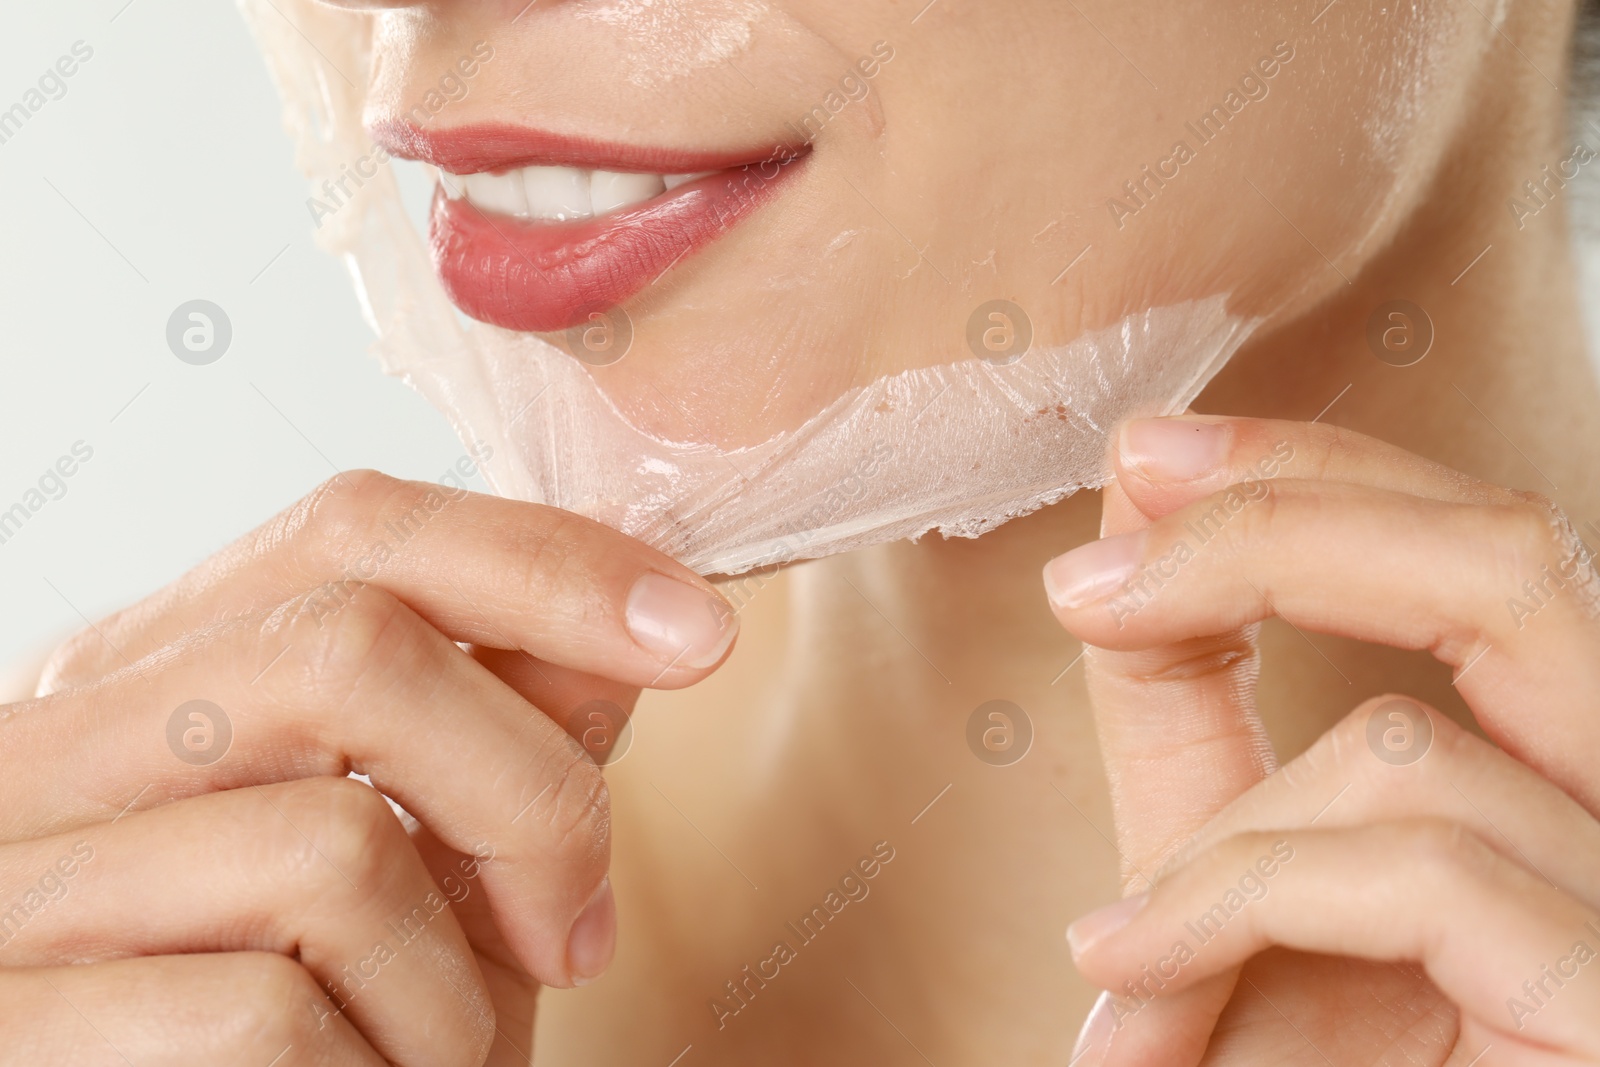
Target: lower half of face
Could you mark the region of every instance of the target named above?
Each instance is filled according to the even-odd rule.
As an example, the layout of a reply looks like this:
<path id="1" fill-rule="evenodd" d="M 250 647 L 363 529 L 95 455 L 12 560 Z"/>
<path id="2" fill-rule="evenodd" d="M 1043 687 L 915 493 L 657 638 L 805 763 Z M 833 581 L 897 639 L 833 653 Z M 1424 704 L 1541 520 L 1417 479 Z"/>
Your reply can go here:
<path id="1" fill-rule="evenodd" d="M 629 332 L 626 358 L 590 369 L 603 392 L 638 427 L 664 438 L 736 448 L 796 427 L 851 388 L 908 370 L 1062 344 L 1139 312 L 1223 294 L 1241 318 L 1291 314 L 1340 285 L 1393 231 L 1422 193 L 1461 110 L 1491 27 L 1462 5 L 1385 5 L 1348 0 L 1325 11 L 1264 0 L 1130 5 L 1105 1 L 1007 0 L 985 4 L 880 0 L 445 0 L 351 3 L 371 9 L 350 24 L 372 38 L 366 125 L 388 150 L 438 167 L 430 237 L 440 284 L 467 316 L 510 330 L 558 336 Z"/>

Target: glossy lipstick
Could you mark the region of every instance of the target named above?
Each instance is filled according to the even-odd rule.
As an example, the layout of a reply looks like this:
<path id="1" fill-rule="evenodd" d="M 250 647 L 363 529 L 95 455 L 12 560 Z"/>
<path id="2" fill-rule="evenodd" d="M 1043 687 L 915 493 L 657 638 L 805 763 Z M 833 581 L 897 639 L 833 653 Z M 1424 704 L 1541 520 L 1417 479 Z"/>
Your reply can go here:
<path id="1" fill-rule="evenodd" d="M 384 123 L 373 126 L 372 135 L 392 155 L 429 162 L 452 175 L 502 173 L 524 167 L 557 167 L 670 175 L 713 171 L 640 203 L 592 217 L 554 222 L 486 211 L 472 202 L 436 191 L 430 219 L 430 244 L 436 270 L 449 298 L 469 316 L 513 330 L 553 333 L 586 321 L 591 313 L 617 306 L 640 292 L 685 257 L 710 243 L 771 198 L 807 157 L 809 145 L 776 145 L 753 151 L 700 152 L 610 144 L 497 124 L 425 132 L 404 124 Z"/>

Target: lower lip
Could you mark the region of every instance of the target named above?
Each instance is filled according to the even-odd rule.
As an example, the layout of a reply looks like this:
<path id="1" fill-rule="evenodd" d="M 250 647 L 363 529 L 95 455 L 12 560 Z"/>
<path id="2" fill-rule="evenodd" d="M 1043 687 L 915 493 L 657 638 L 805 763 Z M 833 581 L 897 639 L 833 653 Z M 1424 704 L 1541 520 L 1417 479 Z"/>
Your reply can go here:
<path id="1" fill-rule="evenodd" d="M 711 242 L 770 198 L 800 162 L 800 157 L 781 164 L 775 161 L 720 172 L 678 187 L 646 203 L 593 219 L 569 222 L 538 222 L 485 213 L 464 199 L 453 200 L 436 190 L 431 219 L 430 240 L 435 269 L 451 301 L 474 319 L 516 331 L 555 332 L 586 322 L 592 314 L 615 307 L 639 293 L 678 262 Z"/>

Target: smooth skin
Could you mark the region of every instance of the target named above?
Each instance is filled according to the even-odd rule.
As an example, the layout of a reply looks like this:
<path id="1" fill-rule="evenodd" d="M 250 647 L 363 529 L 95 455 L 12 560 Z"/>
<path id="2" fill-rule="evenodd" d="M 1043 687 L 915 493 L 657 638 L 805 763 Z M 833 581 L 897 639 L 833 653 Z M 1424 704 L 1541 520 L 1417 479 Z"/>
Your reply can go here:
<path id="1" fill-rule="evenodd" d="M 777 1064 L 1064 1063 L 1097 990 L 1074 970 L 1062 929 L 1119 891 L 1110 820 L 1084 666 L 1039 589 L 1043 562 L 1096 536 L 1100 502 L 1087 493 L 974 541 L 887 545 L 728 587 L 744 621 L 739 652 L 693 690 L 644 697 L 634 747 L 603 783 L 551 727 L 593 695 L 627 705 L 632 687 L 706 678 L 640 646 L 618 622 L 641 572 L 683 576 L 658 557 L 576 520 L 506 503 L 459 525 L 445 520 L 333 618 L 350 642 L 323 653 L 317 626 L 283 607 L 342 577 L 388 516 L 383 492 L 314 529 L 320 506 L 301 509 L 170 594 L 79 639 L 51 671 L 45 700 L 12 709 L 5 790 L 7 901 L 15 901 L 81 839 L 97 852 L 0 954 L 34 945 L 70 970 L 29 962 L 6 968 L 0 1054 L 26 1062 L 121 1062 L 109 1039 L 136 1062 L 470 1062 L 520 1062 L 532 1038 L 541 1064 Z M 1217 7 L 1195 8 L 1183 19 L 1084 5 L 1099 33 L 1051 1 L 1030 9 L 1063 36 L 1000 32 L 989 9 L 939 3 L 909 32 L 914 5 L 819 5 L 815 23 L 850 7 L 863 20 L 829 59 L 849 59 L 881 35 L 905 44 L 882 100 L 960 123 L 899 121 L 893 166 L 869 170 L 877 145 L 844 137 L 867 112 L 840 121 L 824 186 L 801 215 L 869 236 L 818 284 L 849 297 L 824 326 L 848 341 L 808 340 L 799 354 L 858 350 L 880 322 L 882 355 L 938 354 L 923 334 L 956 339 L 970 309 L 920 266 L 917 244 L 946 269 L 1004 246 L 1020 252 L 1050 338 L 1171 298 L 1236 290 L 1261 310 L 1309 278 L 1303 313 L 1256 337 L 1196 406 L 1207 411 L 1336 422 L 1502 487 L 1541 488 L 1584 521 L 1600 515 L 1593 374 L 1581 342 L 1562 202 L 1518 229 L 1502 198 L 1566 151 L 1562 71 L 1566 13 L 1514 4 L 1499 31 L 1468 5 L 1426 8 L 1462 46 L 1463 67 L 1429 67 L 1443 121 L 1408 142 L 1407 182 L 1384 235 L 1353 255 L 1348 183 L 1324 158 L 1289 158 L 1311 123 L 1305 106 L 1265 111 L 1120 235 L 1089 228 L 1105 194 L 1166 148 L 1173 127 L 1276 39 L 1278 20 L 1303 28 L 1323 5 L 1231 7 L 1239 33 L 1217 57 Z M 1284 756 L 1299 752 L 1368 696 L 1394 690 L 1463 721 L 1468 709 L 1430 654 L 1318 635 L 1316 648 L 1276 617 L 1262 624 L 1259 712 Z M 748 402 L 720 404 L 735 438 L 772 393 L 735 357 L 814 320 L 815 297 L 801 293 L 802 318 L 773 313 L 791 291 L 745 300 L 750 265 L 789 254 L 754 226 L 709 258 L 654 359 L 642 338 L 627 366 L 646 380 L 726 382 Z M 387 916 L 416 863 L 473 891 L 450 909 L 471 958 L 442 914 L 426 933 L 439 957 L 476 965 L 483 987 L 396 959 L 338 1014 L 311 1011 L 323 975 L 353 945 L 327 916 Z M 237 889 L 235 920 L 179 938 L 152 920 L 139 946 L 95 931 L 91 878 L 118 876 L 120 895 L 201 896 L 243 849 L 248 870 L 278 841 L 306 873 L 266 905 L 259 885 Z M 706 1002 L 878 839 L 898 850 L 871 892 L 722 1030 Z M 215 695 L 183 685 L 135 699 L 213 647 L 223 692 L 280 691 L 235 709 L 235 751 L 205 772 L 174 759 L 164 735 L 175 700 Z M 1060 166 L 997 169 L 989 160 L 1041 143 L 1030 123 L 1000 129 L 969 90 L 976 80 L 1054 119 L 1066 98 L 1081 104 L 1073 129 L 1104 133 L 1107 145 L 1053 133 L 1091 210 L 1027 195 Z M 1349 43 L 1351 52 L 1306 51 L 1296 65 L 1392 100 L 1392 85 L 1357 79 L 1410 41 L 1372 31 L 1389 5 L 1340 2 L 1311 44 Z M 606 977 L 580 990 L 545 989 L 533 1031 L 533 979 L 572 985 L 565 938 L 606 875 L 595 831 L 618 839 L 609 869 L 622 935 Z M 1153 852 L 1173 850 L 1271 770 L 1257 737 L 1249 763 L 1225 745 L 1191 801 L 1147 819 Z M 1434 354 L 1405 370 L 1378 362 L 1365 341 L 1372 309 L 1400 296 L 1426 307 L 1439 333 Z M 1037 732 L 1028 758 L 1002 769 L 975 760 L 963 733 L 974 707 L 1000 696 L 1031 711 Z M 153 868 L 135 853 L 135 831 L 196 806 L 208 869 Z M 523 102 L 615 91 L 614 119 L 636 114 L 638 93 L 617 80 L 571 74 L 594 50 L 531 68 L 550 82 Z M 1542 708 L 1490 702 L 1529 759 L 1562 752 L 1539 735 Z M 1189 58 L 1172 100 L 1154 96 L 1122 54 Z M 1311 102 L 1360 126 L 1363 112 L 1318 79 L 1277 87 L 1272 102 Z M 780 126 L 842 67 L 831 62 L 771 83 L 801 90 L 760 114 Z M 1396 987 L 1453 1026 L 1452 986 L 1398 973 Z M 432 830 L 431 838 L 340 777 L 361 768 Z M 1194 1044 L 1227 998 L 1217 993 L 1164 1032 Z M 1215 633 L 1266 613 L 1246 590 L 1228 620 L 1195 615 L 1193 634 Z M 1237 1001 L 1223 1025 L 1267 1028 L 1297 1051 L 1298 1034 Z M 1515 837 L 1514 810 L 1465 791 L 1538 864 L 1545 851 Z M 450 650 L 459 639 L 502 650 L 477 655 L 523 704 Z M 804 365 L 827 385 L 897 367 Z M 1223 967 L 1293 926 L 1287 919 L 1217 955 Z M 1091 980 L 1114 985 L 1130 962 L 1090 954 Z M 1363 526 L 1360 559 L 1381 558 L 1395 531 Z M 871 204 L 929 223 L 906 243 Z M 976 202 L 1006 208 L 968 232 L 952 224 Z M 1288 969 L 1285 988 L 1319 991 L 1328 976 Z M 313 642 L 273 664 L 291 622 Z M 1089 242 L 1096 255 L 1052 289 L 1049 281 Z M 306 663 L 366 667 L 320 684 Z M 488 8 L 454 4 L 469 40 Z M 494 1001 L 496 1036 L 473 1008 L 485 985 Z M 475 879 L 458 867 L 486 844 L 495 852 Z M 822 240 L 805 233 L 793 260 L 811 265 Z M 976 60 L 979 79 L 951 77 L 951 57 Z M 1317 843 L 1300 837 L 1301 869 L 1316 871 Z M 1408 903 L 1442 910 L 1450 895 L 1420 892 Z M 705 356 L 711 366 L 676 366 L 668 352 Z M 414 716 L 449 707 L 448 730 Z M 1354 787 L 1314 825 L 1332 825 Z M 1375 844 L 1405 858 L 1411 839 Z M 801 410 L 816 398 L 779 390 Z"/>
<path id="2" fill-rule="evenodd" d="M 1075 924 L 1068 933 L 1075 959 L 1088 978 L 1124 996 L 1102 999 L 1085 1027 L 1078 1064 L 1375 1062 L 1403 1048 L 1409 1064 L 1465 1064 L 1493 1048 L 1495 1064 L 1600 1063 L 1600 983 L 1581 969 L 1600 947 L 1600 824 L 1592 714 L 1600 587 L 1591 556 L 1560 509 L 1538 494 L 1507 491 L 1334 426 L 1186 416 L 1124 425 L 1115 451 L 1118 485 L 1106 494 L 1105 538 L 1051 561 L 1045 579 L 1060 622 L 1094 646 L 1086 660 L 1130 897 Z M 1369 699 L 1297 759 L 1277 769 L 1256 706 L 1258 622 L 1273 614 L 1308 632 L 1429 651 L 1452 668 L 1455 686 L 1498 750 L 1416 702 Z M 1293 857 L 1217 930 L 1188 928 L 1280 842 Z M 1432 743 L 1395 754 L 1381 740 L 1425 714 Z M 1131 569 L 1135 588 L 1148 575 L 1172 575 L 1138 599 L 1114 577 Z M 1158 979 L 1139 992 L 1140 969 L 1161 958 Z M 1567 982 L 1556 986 L 1540 970 L 1562 961 Z M 1262 456 L 1292 456 L 1263 479 Z"/>
<path id="3" fill-rule="evenodd" d="M 696 1064 L 1066 1063 L 1098 992 L 1158 958 L 1139 950 L 1080 977 L 1062 933 L 1070 923 L 1121 895 L 1121 855 L 1170 855 L 1221 811 L 1373 698 L 1398 693 L 1463 725 L 1475 719 L 1575 799 L 1592 796 L 1579 770 L 1592 763 L 1593 641 L 1570 592 L 1527 621 L 1528 639 L 1488 653 L 1451 685 L 1475 650 L 1462 613 L 1482 612 L 1488 645 L 1516 633 L 1506 605 L 1561 547 L 1534 492 L 1555 500 L 1591 542 L 1600 513 L 1594 370 L 1582 340 L 1565 214 L 1570 194 L 1519 229 L 1503 197 L 1566 151 L 1565 101 L 1526 64 L 1558 72 L 1560 52 L 1534 49 L 1514 4 L 1505 45 L 1493 52 L 1497 77 L 1394 242 L 1342 279 L 1323 263 L 1336 293 L 1314 311 L 1252 341 L 1195 406 L 1202 411 L 1280 419 L 1306 461 L 1283 474 L 1302 483 L 1300 523 L 1260 534 L 1255 590 L 1221 569 L 1226 550 L 1190 564 L 1207 589 L 1172 588 L 1133 620 L 1151 649 L 1259 622 L 1258 729 L 1221 698 L 1198 721 L 1141 701 L 1097 709 L 1079 652 L 1042 594 L 1040 567 L 1101 532 L 1102 501 L 1084 494 L 972 542 L 901 543 L 803 566 L 770 583 L 735 584 L 746 623 L 739 656 L 692 692 L 648 695 L 640 705 L 641 743 L 610 778 L 620 826 L 615 876 L 630 932 L 606 981 L 543 1002 L 538 1051 L 553 1063 L 670 1061 L 691 1043 Z M 1279 1063 L 1279 1052 L 1317 1062 L 1295 1025 L 1341 1062 L 1323 1030 L 1378 1020 L 1401 1036 L 1381 1054 L 1404 1064 L 1415 1022 L 1430 1054 L 1463 1067 L 1478 1053 L 1446 986 L 1380 960 L 1349 959 L 1337 984 L 1298 957 L 1271 951 L 1250 966 L 1282 964 L 1285 1000 L 1254 970 L 1246 972 L 1290 1021 L 1228 978 L 1191 1015 L 1152 1029 L 1147 1061 L 1169 1039 L 1199 1058 L 1217 1018 L 1240 1035 L 1243 1062 Z M 805 960 L 720 1030 L 704 1007 L 860 846 L 892 834 L 901 856 L 859 912 L 849 912 Z M 1441 817 L 1493 838 L 1490 821 L 1559 884 L 1520 829 L 1544 810 L 1460 780 L 1481 816 L 1435 779 L 1434 809 L 1359 807 L 1355 786 L 1315 822 L 1319 832 L 1348 804 L 1370 823 Z M 1151 807 L 1113 823 L 1097 746 L 1122 716 L 1130 749 L 1250 727 L 1218 746 L 1190 745 L 1177 790 L 1152 775 L 1109 796 L 1143 795 Z M 1033 750 L 1012 768 L 986 767 L 965 746 L 972 710 L 995 697 L 1016 701 L 1035 723 Z M 1373 309 L 1401 296 L 1426 309 L 1437 332 L 1431 354 L 1410 368 L 1381 362 L 1367 341 Z M 1349 578 L 1315 614 L 1334 637 L 1272 614 L 1315 591 L 1272 581 L 1297 569 L 1302 581 Z M 1370 440 L 1358 471 L 1318 468 L 1314 436 L 1332 427 Z M 1160 515 L 1222 490 L 1245 473 L 1217 468 L 1199 489 L 1176 486 Z M 1414 565 L 1375 601 L 1353 599 L 1407 545 Z M 1408 905 L 1451 918 L 1453 893 L 1416 886 Z M 1279 815 L 1309 823 L 1338 791 L 1336 786 Z M 1139 767 L 1127 751 L 1109 753 L 1112 786 Z M 1445 763 L 1446 728 L 1412 780 Z M 1330 1017 L 1324 992 L 1368 990 Z M 1503 974 L 1502 1004 L 1535 974 Z M 1457 920 L 1442 936 L 1481 941 L 1478 928 Z M 1282 439 L 1275 434 L 1244 454 L 1252 465 Z M 1444 664 L 1426 646 L 1442 635 L 1454 640 Z M 1139 1031 L 1130 1023 L 1112 1043 L 1119 1056 Z M 1396 527 L 1382 500 L 1419 520 Z M 1113 643 L 1119 632 L 1107 621 L 1089 638 Z M 1392 837 L 1396 863 L 1416 850 Z M 707 840 L 761 887 L 753 890 Z M 1363 738 L 1353 755 L 1378 763 Z M 1323 557 L 1355 562 L 1330 572 Z"/>
<path id="4" fill-rule="evenodd" d="M 723 657 L 738 627 L 732 611 L 698 575 L 587 519 L 545 508 L 359 472 L 339 476 L 170 587 L 88 630 L 49 661 L 38 699 L 5 708 L 0 735 L 8 763 L 0 819 L 0 899 L 14 901 L 0 945 L 0 1044 L 5 1062 L 138 1063 L 473 1064 L 526 1062 L 537 986 L 591 981 L 611 962 L 617 917 L 608 878 L 610 806 L 586 703 L 604 699 L 622 715 L 643 685 L 680 686 L 702 679 Z M 167 724 L 196 697 L 223 708 L 232 742 L 213 759 L 189 760 Z M 416 531 L 396 553 L 374 560 L 370 549 L 408 521 Z"/>

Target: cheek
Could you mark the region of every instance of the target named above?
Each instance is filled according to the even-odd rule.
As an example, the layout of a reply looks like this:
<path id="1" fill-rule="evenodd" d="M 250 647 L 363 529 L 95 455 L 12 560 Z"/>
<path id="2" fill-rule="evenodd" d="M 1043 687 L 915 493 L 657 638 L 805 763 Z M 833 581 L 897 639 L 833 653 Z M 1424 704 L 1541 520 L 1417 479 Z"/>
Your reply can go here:
<path id="1" fill-rule="evenodd" d="M 967 304 L 1002 294 L 1029 310 L 1039 339 L 1058 344 L 1146 309 L 1222 294 L 1248 318 L 1292 314 L 1354 276 L 1420 201 L 1452 135 L 1466 123 L 1467 90 L 1495 31 L 1467 5 L 1334 8 L 1313 25 L 1307 12 L 1247 2 L 1225 11 L 1177 12 L 1159 29 L 1127 19 L 1100 27 L 1118 40 L 1122 54 L 1075 23 L 1076 15 L 1023 6 L 1002 49 L 970 32 L 961 48 L 927 33 L 901 43 L 897 66 L 874 89 L 882 98 L 891 136 L 882 145 L 889 180 L 882 202 L 906 238 L 885 243 L 884 269 L 895 279 L 897 315 L 879 326 L 904 360 L 938 349 L 952 326 L 945 313 L 952 294 Z M 911 272 L 920 251 L 950 277 L 923 287 Z M 973 29 L 951 19 L 953 33 Z"/>
<path id="2" fill-rule="evenodd" d="M 1237 290 L 1260 314 L 1291 314 L 1340 287 L 1386 245 L 1423 200 L 1453 141 L 1469 122 L 1470 90 L 1495 31 L 1469 7 L 1457 10 L 1448 5 L 1393 5 L 1329 13 L 1316 34 L 1294 40 L 1295 57 L 1274 80 L 1268 99 L 1249 105 L 1263 121 L 1248 126 L 1225 172 L 1242 189 L 1231 213 L 1245 224 L 1231 245 L 1215 226 L 1203 226 L 1235 259 L 1216 266 L 1237 278 Z M 1197 219 L 1209 210 L 1224 214 L 1231 198 L 1221 186 L 1195 212 Z"/>

